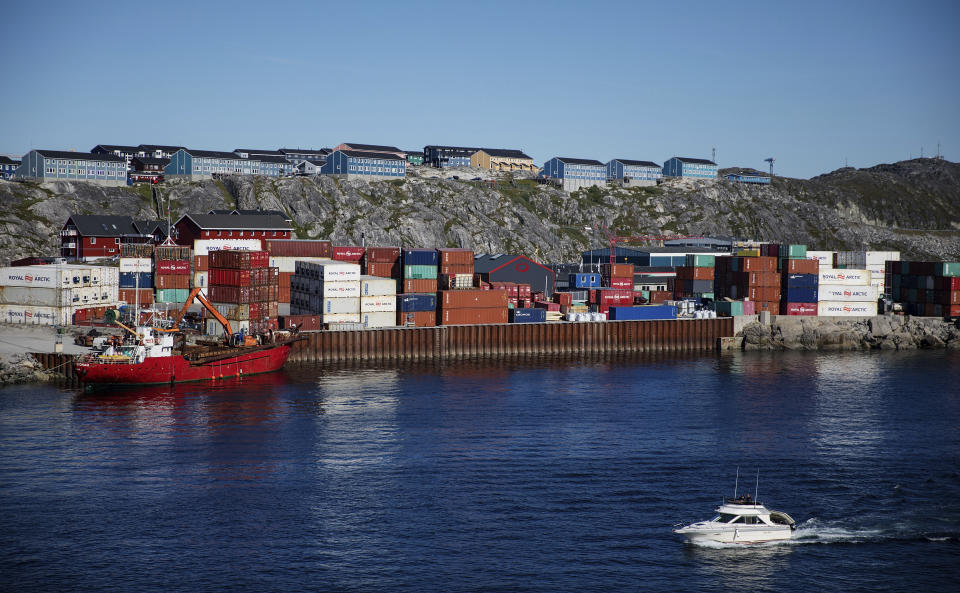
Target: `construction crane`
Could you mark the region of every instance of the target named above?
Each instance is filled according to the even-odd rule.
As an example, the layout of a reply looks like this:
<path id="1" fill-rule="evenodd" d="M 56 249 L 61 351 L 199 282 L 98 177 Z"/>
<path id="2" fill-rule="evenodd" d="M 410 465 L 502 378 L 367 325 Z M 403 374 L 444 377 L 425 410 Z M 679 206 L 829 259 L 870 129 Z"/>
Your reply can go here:
<path id="1" fill-rule="evenodd" d="M 772 178 L 773 174 L 773 171 L 774 163 L 776 159 L 774 157 L 771 157 L 764 159 L 764 161 L 769 163 L 770 174 Z"/>
<path id="2" fill-rule="evenodd" d="M 594 228 L 599 227 L 605 234 L 610 244 L 609 259 L 610 264 L 616 264 L 616 245 L 619 243 L 631 243 L 653 241 L 657 241 L 661 243 L 665 240 L 688 239 L 701 239 L 705 237 L 701 236 L 671 235 L 620 236 L 618 236 L 612 232 L 602 223 L 597 223 Z"/>

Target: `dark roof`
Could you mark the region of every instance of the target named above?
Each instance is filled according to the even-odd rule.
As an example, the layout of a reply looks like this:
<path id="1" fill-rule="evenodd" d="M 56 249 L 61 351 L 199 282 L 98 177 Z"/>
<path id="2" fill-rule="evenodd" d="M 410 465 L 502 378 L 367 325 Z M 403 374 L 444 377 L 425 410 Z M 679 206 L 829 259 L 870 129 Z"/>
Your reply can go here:
<path id="1" fill-rule="evenodd" d="M 268 155 L 251 155 L 251 158 L 248 160 L 254 161 L 289 164 L 289 162 L 284 156 Z"/>
<path id="2" fill-rule="evenodd" d="M 312 159 L 305 159 L 298 162 L 298 166 L 304 163 L 308 162 L 316 166 L 321 166 L 325 164 L 326 164 L 326 160 Z"/>
<path id="3" fill-rule="evenodd" d="M 403 151 L 398 148 L 392 146 L 349 143 L 343 143 L 351 148 L 350 149 L 363 151 L 384 152 L 395 152 L 402 153 Z"/>
<path id="4" fill-rule="evenodd" d="M 279 148 L 278 152 L 286 154 L 286 153 L 309 154 L 319 154 L 326 155 L 331 153 L 332 149 L 327 148 L 315 149 L 287 148 Z"/>
<path id="5" fill-rule="evenodd" d="M 120 237 L 126 235 L 135 235 L 146 234 L 136 227 L 133 218 L 129 216 L 111 215 L 84 215 L 74 214 L 69 217 L 67 222 L 72 222 L 81 236 L 89 237 L 93 236 L 100 237 Z"/>
<path id="6" fill-rule="evenodd" d="M 353 150 L 340 150 L 340 152 L 350 157 L 357 158 L 371 158 L 391 160 L 406 160 L 403 158 L 394 153 L 374 152 L 369 152 Z"/>
<path id="7" fill-rule="evenodd" d="M 108 152 L 111 152 L 115 150 L 123 152 L 134 153 L 138 151 L 138 147 L 134 146 L 120 145 L 99 144 L 91 149 L 91 153 L 95 151 L 98 147 Z"/>
<path id="8" fill-rule="evenodd" d="M 230 152 L 187 149 L 182 149 L 192 156 L 207 158 L 215 158 L 235 160 L 242 159 L 234 153 Z"/>
<path id="9" fill-rule="evenodd" d="M 277 216 L 287 221 L 289 218 L 285 212 L 277 210 L 267 210 L 245 209 L 234 209 L 230 214 L 237 216 Z"/>
<path id="10" fill-rule="evenodd" d="M 232 152 L 239 153 L 246 153 L 251 155 L 264 156 L 262 155 L 282 156 L 284 152 L 277 150 L 255 149 L 247 149 L 237 148 Z"/>
<path id="11" fill-rule="evenodd" d="M 154 232 L 158 230 L 165 236 L 169 236 L 170 233 L 167 221 L 163 220 L 135 220 L 134 224 L 143 234 L 154 234 Z"/>
<path id="12" fill-rule="evenodd" d="M 565 163 L 570 164 L 592 165 L 597 166 L 605 167 L 604 164 L 596 160 L 590 159 L 585 159 L 562 157 L 555 157 L 559 160 Z"/>
<path id="13" fill-rule="evenodd" d="M 713 161 L 705 159 L 692 158 L 684 157 L 672 157 L 677 159 L 682 162 L 696 164 L 702 164 L 717 165 Z"/>
<path id="14" fill-rule="evenodd" d="M 613 160 L 629 166 L 636 166 L 649 167 L 662 168 L 662 165 L 653 162 L 647 161 L 643 161 L 623 159 L 613 159 Z"/>
<path id="15" fill-rule="evenodd" d="M 414 149 L 416 150 L 410 150 L 404 151 L 407 156 L 418 155 L 423 156 L 423 152 L 422 150 L 418 150 Z"/>
<path id="16" fill-rule="evenodd" d="M 267 215 L 199 214 L 185 214 L 178 222 L 188 218 L 202 230 L 232 230 L 236 229 L 249 230 L 292 230 L 290 223 L 285 220 L 286 216 Z"/>
<path id="17" fill-rule="evenodd" d="M 554 270 L 526 256 L 519 255 L 497 254 L 476 254 L 474 261 L 474 269 L 476 273 L 488 273 L 516 260 L 522 258 L 555 274 Z"/>
<path id="18" fill-rule="evenodd" d="M 132 161 L 138 162 L 142 164 L 149 165 L 160 165 L 164 166 L 170 163 L 170 158 L 140 157 L 133 157 Z"/>
<path id="19" fill-rule="evenodd" d="M 150 150 L 148 151 L 160 150 L 160 151 L 173 153 L 181 149 L 185 149 L 187 147 L 179 146 L 153 145 L 147 144 L 140 144 L 137 148 L 141 150 Z"/>
<path id="20" fill-rule="evenodd" d="M 769 178 L 771 175 L 759 171 L 754 169 L 749 169 L 735 168 L 735 169 L 724 171 L 723 176 L 732 175 L 741 175 L 762 177 Z"/>
<path id="21" fill-rule="evenodd" d="M 4 164 L 11 165 L 15 164 L 18 165 L 22 162 L 21 161 L 12 159 L 8 157 L 4 156 L 0 156 L 0 164 Z"/>
<path id="22" fill-rule="evenodd" d="M 532 160 L 533 159 L 520 150 L 507 149 L 503 149 L 481 148 L 480 150 L 494 157 L 515 158 L 528 159 Z"/>
<path id="23" fill-rule="evenodd" d="M 472 153 L 482 149 L 478 147 L 452 146 L 438 145 L 428 145 L 424 147 L 424 152 L 428 149 L 439 149 L 448 151 L 461 152 L 468 152 Z"/>
<path id="24" fill-rule="evenodd" d="M 120 162 L 126 161 L 122 158 L 112 154 L 101 154 L 85 153 L 66 151 L 44 150 L 36 150 L 37 153 L 47 158 L 66 159 L 93 161 Z"/>

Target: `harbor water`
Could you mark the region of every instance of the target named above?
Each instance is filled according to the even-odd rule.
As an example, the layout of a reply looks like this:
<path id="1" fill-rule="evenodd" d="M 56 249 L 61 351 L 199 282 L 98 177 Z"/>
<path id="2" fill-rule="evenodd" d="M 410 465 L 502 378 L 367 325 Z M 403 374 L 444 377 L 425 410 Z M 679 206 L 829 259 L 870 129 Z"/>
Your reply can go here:
<path id="1" fill-rule="evenodd" d="M 699 356 L 542 360 L 508 364 L 466 361 L 440 365 L 324 369 L 297 365 L 278 373 L 210 384 L 85 392 L 35 385 L 0 388 L 0 590 L 5 591 L 745 591 L 955 591 L 960 567 L 960 352 L 926 351 L 901 353 L 745 353 Z M 723 496 L 732 496 L 739 467 L 739 489 L 796 518 L 799 527 L 790 543 L 693 546 L 671 532 L 676 524 L 709 518 Z"/>

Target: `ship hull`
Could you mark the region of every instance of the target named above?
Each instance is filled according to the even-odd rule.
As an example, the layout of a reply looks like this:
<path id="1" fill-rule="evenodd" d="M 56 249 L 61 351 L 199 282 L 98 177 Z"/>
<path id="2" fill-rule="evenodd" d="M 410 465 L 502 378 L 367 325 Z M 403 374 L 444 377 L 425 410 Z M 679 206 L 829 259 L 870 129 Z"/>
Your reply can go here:
<path id="1" fill-rule="evenodd" d="M 76 372 L 84 383 L 106 385 L 144 385 L 216 380 L 238 376 L 272 372 L 278 370 L 284 365 L 291 349 L 291 344 L 282 344 L 274 346 L 248 350 L 232 356 L 204 362 L 190 361 L 179 355 L 147 358 L 142 363 L 115 363 L 81 362 L 74 363 Z"/>

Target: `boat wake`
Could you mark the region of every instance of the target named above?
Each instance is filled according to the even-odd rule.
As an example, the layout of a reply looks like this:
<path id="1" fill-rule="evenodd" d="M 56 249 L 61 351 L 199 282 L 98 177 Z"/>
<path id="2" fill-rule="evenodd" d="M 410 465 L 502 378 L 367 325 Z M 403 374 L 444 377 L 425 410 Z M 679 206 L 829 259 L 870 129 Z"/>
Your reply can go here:
<path id="1" fill-rule="evenodd" d="M 839 522 L 821 521 L 815 517 L 799 524 L 791 539 L 749 544 L 727 543 L 704 541 L 689 542 L 695 546 L 701 548 L 719 549 L 774 548 L 789 546 L 840 544 L 860 544 L 896 541 L 951 542 L 960 541 L 960 534 L 926 532 L 901 526 L 894 529 L 864 528 L 852 528 Z"/>

